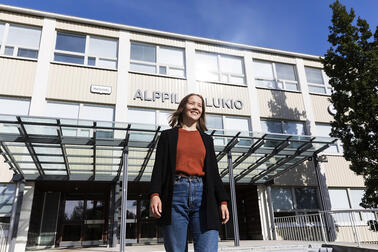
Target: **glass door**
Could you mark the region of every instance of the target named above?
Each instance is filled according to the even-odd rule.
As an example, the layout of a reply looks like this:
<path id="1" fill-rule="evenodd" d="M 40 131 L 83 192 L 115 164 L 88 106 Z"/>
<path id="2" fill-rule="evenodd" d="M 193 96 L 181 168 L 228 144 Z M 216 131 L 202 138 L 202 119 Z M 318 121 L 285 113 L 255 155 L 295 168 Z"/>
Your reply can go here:
<path id="1" fill-rule="evenodd" d="M 104 244 L 107 238 L 106 236 L 105 213 L 105 200 L 64 200 L 64 214 L 62 224 L 62 238 L 59 246 L 82 246 L 99 245 Z"/>
<path id="2" fill-rule="evenodd" d="M 82 236 L 83 232 L 83 225 L 85 204 L 85 200 L 67 200 L 65 201 L 63 221 L 62 241 L 60 242 L 60 246 L 77 246 L 81 245 Z"/>
<path id="3" fill-rule="evenodd" d="M 84 224 L 84 235 L 82 245 L 86 246 L 91 245 L 98 245 L 103 244 L 103 240 L 106 240 L 106 237 L 103 237 L 105 229 L 105 216 L 104 205 L 105 205 L 103 200 L 86 200 L 86 204 Z"/>

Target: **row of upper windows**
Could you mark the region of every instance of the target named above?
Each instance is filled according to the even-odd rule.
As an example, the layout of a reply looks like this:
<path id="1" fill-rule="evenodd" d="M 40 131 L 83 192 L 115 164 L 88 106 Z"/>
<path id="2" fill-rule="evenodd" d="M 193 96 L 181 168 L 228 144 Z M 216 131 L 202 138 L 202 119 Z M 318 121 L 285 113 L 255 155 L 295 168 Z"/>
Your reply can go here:
<path id="1" fill-rule="evenodd" d="M 118 41 L 114 39 L 90 35 L 76 34 L 58 31 L 56 35 L 56 40 L 53 61 L 112 69 L 117 69 Z M 178 48 L 148 44 L 137 42 L 131 42 L 130 59 L 130 71 L 184 78 L 186 74 L 185 61 L 185 52 L 183 48 Z M 245 85 L 246 81 L 244 62 L 242 57 L 219 54 L 200 51 L 196 51 L 195 64 L 197 80 L 202 81 L 216 82 Z M 38 58 L 38 53 L 41 34 L 41 28 L 4 23 L 0 23 L 0 54 L 16 57 L 31 58 Z M 300 89 L 295 65 L 258 60 L 254 60 L 253 67 L 255 74 L 256 86 L 263 88 L 299 91 Z M 324 79 L 322 70 L 318 68 L 305 67 L 307 81 L 310 92 L 315 93 L 329 94 L 331 89 Z"/>

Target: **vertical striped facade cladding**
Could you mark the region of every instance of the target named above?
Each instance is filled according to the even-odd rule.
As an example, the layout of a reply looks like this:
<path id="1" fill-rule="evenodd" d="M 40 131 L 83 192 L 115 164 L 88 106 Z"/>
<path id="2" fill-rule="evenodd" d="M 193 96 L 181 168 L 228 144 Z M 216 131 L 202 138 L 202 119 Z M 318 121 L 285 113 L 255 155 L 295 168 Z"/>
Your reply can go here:
<path id="1" fill-rule="evenodd" d="M 45 73 L 48 77 L 48 85 L 45 99 L 50 100 L 68 101 L 99 104 L 117 105 L 117 99 L 121 100 L 122 94 L 117 93 L 117 87 L 126 83 L 128 93 L 124 96 L 126 107 L 132 107 L 164 109 L 174 109 L 177 105 L 172 103 L 150 102 L 134 99 L 137 90 L 157 91 L 176 94 L 180 98 L 190 91 L 195 91 L 209 98 L 239 99 L 243 101 L 243 110 L 237 110 L 209 108 L 207 112 L 218 114 L 244 116 L 250 117 L 254 126 L 260 118 L 269 119 L 296 120 L 306 122 L 308 119 L 305 102 L 310 102 L 312 106 L 313 123 L 328 123 L 333 117 L 326 111 L 330 103 L 328 96 L 309 94 L 310 101 L 305 100 L 302 92 L 294 92 L 256 88 L 252 89 L 255 85 L 253 75 L 253 69 L 245 68 L 247 79 L 247 85 L 243 86 L 220 83 L 208 83 L 198 82 L 193 74 L 186 74 L 187 78 L 176 78 L 128 72 L 127 78 L 120 78 L 117 70 L 108 70 L 85 66 L 78 66 L 53 62 L 53 50 L 50 54 L 50 64 L 49 71 Z M 186 49 L 191 48 L 195 50 L 244 57 L 244 66 L 252 66 L 253 60 L 263 60 L 291 64 L 298 66 L 296 58 L 302 55 L 274 50 L 237 45 L 233 45 L 229 43 L 149 30 L 97 21 L 39 12 L 32 12 L 28 14 L 28 10 L 16 11 L 4 11 L 4 6 L 0 6 L 0 22 L 5 22 L 43 27 L 44 18 L 56 19 L 55 31 L 62 31 L 94 35 L 117 39 L 120 37 L 120 32 L 127 32 L 128 43 L 133 41 L 158 45 L 169 46 Z M 0 96 L 31 98 L 32 94 L 37 65 L 37 61 L 4 56 L 0 56 Z M 328 186 L 363 187 L 363 181 L 349 170 L 347 162 L 339 155 L 328 156 L 329 163 L 322 164 L 325 171 Z M 312 163 L 309 162 L 290 171 L 275 180 L 275 185 L 302 186 L 316 186 Z M 110 96 L 90 93 L 90 85 L 100 85 L 109 86 L 113 89 Z M 322 68 L 322 64 L 313 57 L 307 57 L 303 55 L 303 66 Z M 193 64 L 186 63 L 186 73 L 194 73 Z M 118 54 L 118 61 L 129 62 L 126 54 Z M 115 118 L 121 118 L 125 122 L 128 116 L 121 116 L 116 114 Z M 300 86 L 307 85 L 301 80 Z M 259 129 L 255 125 L 252 130 Z M 343 182 L 339 174 L 343 174 Z"/>

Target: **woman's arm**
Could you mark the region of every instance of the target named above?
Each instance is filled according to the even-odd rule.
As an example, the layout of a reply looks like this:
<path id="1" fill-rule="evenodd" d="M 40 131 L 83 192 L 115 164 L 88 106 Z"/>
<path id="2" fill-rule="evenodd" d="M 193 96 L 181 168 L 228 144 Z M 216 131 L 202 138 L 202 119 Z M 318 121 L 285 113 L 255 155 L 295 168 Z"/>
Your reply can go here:
<path id="1" fill-rule="evenodd" d="M 229 218 L 229 213 L 227 203 L 228 199 L 229 200 L 224 188 L 224 186 L 219 174 L 219 169 L 217 163 L 215 154 L 214 143 L 212 137 L 210 137 L 211 141 L 211 154 L 212 162 L 214 162 L 215 169 L 214 173 L 215 183 L 215 195 L 219 204 L 221 215 L 222 220 L 222 224 L 226 224 L 228 222 Z"/>

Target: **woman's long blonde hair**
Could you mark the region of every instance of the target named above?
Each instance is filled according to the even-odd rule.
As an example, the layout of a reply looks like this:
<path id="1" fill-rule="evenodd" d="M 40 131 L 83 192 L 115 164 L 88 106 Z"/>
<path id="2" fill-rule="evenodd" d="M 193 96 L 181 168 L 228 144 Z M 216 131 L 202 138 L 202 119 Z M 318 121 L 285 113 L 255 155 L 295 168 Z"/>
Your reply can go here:
<path id="1" fill-rule="evenodd" d="M 186 104 L 187 104 L 188 100 L 191 96 L 197 96 L 201 99 L 202 103 L 202 113 L 197 123 L 197 129 L 203 131 L 207 131 L 205 115 L 205 105 L 203 97 L 198 94 L 192 93 L 187 95 L 180 101 L 180 102 L 176 111 L 172 113 L 170 117 L 169 124 L 172 128 L 175 127 L 181 127 L 181 126 L 183 122 L 183 118 Z"/>

